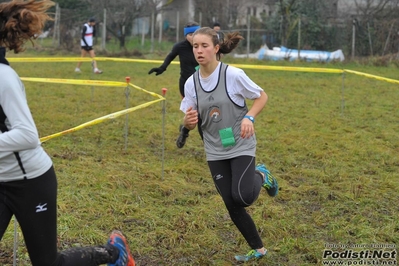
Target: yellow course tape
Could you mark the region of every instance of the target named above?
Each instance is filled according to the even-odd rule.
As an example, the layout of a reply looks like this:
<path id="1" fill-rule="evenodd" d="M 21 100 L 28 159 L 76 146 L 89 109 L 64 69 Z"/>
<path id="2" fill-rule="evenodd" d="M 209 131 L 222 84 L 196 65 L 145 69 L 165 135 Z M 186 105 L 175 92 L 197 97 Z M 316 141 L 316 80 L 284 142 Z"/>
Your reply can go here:
<path id="1" fill-rule="evenodd" d="M 125 87 L 128 85 L 134 88 L 142 91 L 159 99 L 144 104 L 107 115 L 85 123 L 73 128 L 57 133 L 39 139 L 44 142 L 55 137 L 61 136 L 81 129 L 93 125 L 127 114 L 131 112 L 148 106 L 155 103 L 166 99 L 160 95 L 146 90 L 133 84 L 129 83 L 111 81 L 89 80 L 62 79 L 48 78 L 32 78 L 26 77 L 20 79 L 24 81 L 65 84 L 82 85 L 107 86 L 120 87 Z M 230 64 L 234 66 L 245 69 L 271 70 L 286 71 L 311 72 L 322 73 L 332 73 L 341 74 L 345 72 L 362 76 L 392 83 L 399 84 L 399 80 L 392 79 L 347 69 L 318 68 L 304 67 L 273 66 L 259 65 Z M 94 59 L 88 58 L 72 57 L 28 58 L 11 58 L 13 57 L 7 59 L 11 62 L 68 62 L 91 61 Z M 110 58 L 98 57 L 94 60 L 100 61 L 132 62 L 141 63 L 164 63 L 160 60 L 130 59 L 126 58 Z M 172 61 L 171 64 L 179 64 L 179 61 Z"/>
<path id="2" fill-rule="evenodd" d="M 81 61 L 84 62 L 91 61 L 94 59 L 88 58 L 84 58 L 66 57 L 50 57 L 42 58 L 32 57 L 22 58 L 14 57 L 16 58 L 10 57 L 9 57 L 6 59 L 10 62 L 77 62 Z M 97 57 L 96 60 L 99 60 Z"/>
<path id="3" fill-rule="evenodd" d="M 269 70 L 290 71 L 308 72 L 329 73 L 343 73 L 343 70 L 339 69 L 321 68 L 300 67 L 296 67 L 276 66 L 256 65 L 248 65 L 236 64 L 232 64 L 230 65 L 235 66 L 241 68 L 256 69 Z"/>
<path id="4" fill-rule="evenodd" d="M 365 73 L 351 70 L 345 69 L 344 70 L 344 71 L 349 73 L 358 75 L 379 80 L 388 82 L 393 83 L 399 84 L 399 80 L 392 79 L 379 76 Z"/>
<path id="5" fill-rule="evenodd" d="M 301 67 L 274 66 L 260 65 L 233 64 L 232 64 L 230 65 L 245 69 L 271 70 L 286 71 L 310 72 L 323 73 L 330 73 L 341 74 L 345 72 L 379 80 L 394 83 L 399 83 L 399 81 L 394 79 L 386 78 L 374 75 L 346 69 L 321 68 Z M 72 57 L 55 57 L 33 58 L 34 57 L 22 58 L 12 57 L 7 59 L 8 61 L 13 62 L 68 62 L 89 61 L 94 60 L 90 58 Z M 100 61 L 130 62 L 143 63 L 148 63 L 159 64 L 164 62 L 160 60 L 132 59 L 126 58 L 118 58 L 96 57 L 95 60 Z M 179 61 L 172 61 L 171 64 L 179 64 Z"/>
<path id="6" fill-rule="evenodd" d="M 21 80 L 33 82 L 52 83 L 64 84 L 81 85 L 109 86 L 119 87 L 123 87 L 130 86 L 136 89 L 146 93 L 159 99 L 149 102 L 130 108 L 119 111 L 96 119 L 90 121 L 75 127 L 47 136 L 40 138 L 40 142 L 44 142 L 53 138 L 68 134 L 77 131 L 86 127 L 98 124 L 108 120 L 114 119 L 118 117 L 129 113 L 146 107 L 160 101 L 166 100 L 163 96 L 146 90 L 140 87 L 130 83 L 117 82 L 113 81 L 87 80 L 60 79 L 48 78 L 37 78 L 21 77 Z"/>
<path id="7" fill-rule="evenodd" d="M 45 58 L 30 57 L 24 58 L 12 57 L 6 59 L 10 62 L 64 62 L 89 62 L 93 60 L 92 58 L 87 57 L 81 58 L 83 57 L 43 57 Z M 96 57 L 95 60 L 98 61 L 105 61 L 126 62 L 147 63 L 154 63 L 161 64 L 164 62 L 160 60 L 133 59 L 125 58 L 114 58 L 100 57 Z M 179 62 L 177 61 L 172 61 L 171 64 L 179 64 Z"/>
<path id="8" fill-rule="evenodd" d="M 126 109 L 113 113 L 107 115 L 93 120 L 67 130 L 60 132 L 44 137 L 40 138 L 40 142 L 44 142 L 53 138 L 68 134 L 84 128 L 90 126 L 98 124 L 104 122 L 104 121 L 114 119 L 118 117 L 129 113 L 146 107 L 160 101 L 164 100 L 164 98 L 160 99 L 149 102 L 130 108 Z"/>
<path id="9" fill-rule="evenodd" d="M 340 69 L 320 68 L 296 67 L 274 66 L 256 65 L 232 64 L 230 65 L 235 66 L 241 68 L 249 69 L 268 70 L 291 71 L 309 72 L 326 73 L 343 73 L 344 71 Z M 94 60 L 86 57 L 85 58 L 77 57 L 51 57 L 35 58 L 31 57 L 25 58 L 19 58 L 7 58 L 11 62 L 76 62 L 83 61 L 88 62 Z M 98 61 L 107 61 L 124 62 L 147 63 L 157 64 L 161 64 L 164 62 L 161 60 L 133 59 L 125 58 L 116 58 L 100 57 L 96 57 L 95 60 Z M 171 64 L 179 64 L 179 61 L 172 61 Z"/>
<path id="10" fill-rule="evenodd" d="M 117 87 L 125 87 L 128 85 L 134 88 L 144 92 L 154 97 L 161 98 L 159 99 L 163 99 L 165 98 L 156 93 L 148 91 L 136 85 L 129 83 L 111 81 L 89 80 L 82 80 L 66 79 L 44 78 L 21 77 L 20 79 L 23 81 L 39 82 L 46 83 L 68 84 L 77 85 L 105 86 L 110 87 L 108 86 Z"/>
<path id="11" fill-rule="evenodd" d="M 127 83 L 111 81 L 91 80 L 83 80 L 65 79 L 45 78 L 39 78 L 21 77 L 21 80 L 26 81 L 36 82 L 49 83 L 67 84 L 78 85 L 88 85 L 103 86 L 122 87 L 126 87 Z"/>
<path id="12" fill-rule="evenodd" d="M 155 97 L 157 97 L 163 100 L 167 100 L 164 97 L 156 93 L 148 91 L 140 87 L 133 84 L 128 84 L 131 86 L 134 88 L 135 88 L 142 91 Z"/>
<path id="13" fill-rule="evenodd" d="M 288 71 L 312 72 L 325 73 L 343 73 L 343 70 L 339 69 L 321 68 L 295 67 L 272 66 L 258 65 L 230 64 L 233 66 L 249 69 L 273 70 Z M 11 62 L 67 62 L 92 61 L 93 59 L 85 57 L 86 58 L 76 57 L 54 57 L 34 58 L 29 57 L 27 58 L 7 58 Z M 161 60 L 133 59 L 125 58 L 116 58 L 100 57 L 96 57 L 95 60 L 98 61 L 106 61 L 125 62 L 146 63 L 161 64 L 164 62 Z M 179 64 L 179 61 L 172 61 L 171 64 Z"/>

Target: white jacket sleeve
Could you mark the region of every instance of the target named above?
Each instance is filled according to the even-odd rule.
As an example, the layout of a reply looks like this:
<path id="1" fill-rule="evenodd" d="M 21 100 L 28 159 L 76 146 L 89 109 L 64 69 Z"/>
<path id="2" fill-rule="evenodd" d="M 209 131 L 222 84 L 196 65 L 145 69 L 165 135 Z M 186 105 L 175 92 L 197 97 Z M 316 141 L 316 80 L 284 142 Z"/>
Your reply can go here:
<path id="1" fill-rule="evenodd" d="M 15 152 L 34 148 L 40 145 L 37 129 L 27 103 L 24 86 L 16 73 L 9 67 L 9 73 L 3 77 L 0 86 L 0 104 L 6 117 L 8 131 L 0 133 L 0 152 Z"/>

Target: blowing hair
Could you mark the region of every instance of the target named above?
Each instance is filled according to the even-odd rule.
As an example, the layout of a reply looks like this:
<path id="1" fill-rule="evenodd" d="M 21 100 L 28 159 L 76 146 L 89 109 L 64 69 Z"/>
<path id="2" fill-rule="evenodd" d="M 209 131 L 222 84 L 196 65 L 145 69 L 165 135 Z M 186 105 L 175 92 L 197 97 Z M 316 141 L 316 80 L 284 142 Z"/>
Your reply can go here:
<path id="1" fill-rule="evenodd" d="M 193 36 L 197 35 L 198 34 L 206 35 L 210 37 L 211 37 L 212 42 L 215 46 L 219 45 L 218 57 L 220 58 L 220 54 L 227 54 L 234 50 L 238 45 L 240 41 L 244 39 L 239 32 L 233 32 L 227 33 L 223 39 L 220 39 L 220 38 L 218 34 L 214 29 L 207 27 L 202 27 L 194 32 Z"/>
<path id="2" fill-rule="evenodd" d="M 14 51 L 15 54 L 24 50 L 23 46 L 25 42 L 29 40 L 33 43 L 33 39 L 36 39 L 38 35 L 42 32 L 45 22 L 53 19 L 45 12 L 55 4 L 50 0 L 35 1 L 35 0 L 13 0 L 10 2 L 0 3 L 0 45 Z"/>

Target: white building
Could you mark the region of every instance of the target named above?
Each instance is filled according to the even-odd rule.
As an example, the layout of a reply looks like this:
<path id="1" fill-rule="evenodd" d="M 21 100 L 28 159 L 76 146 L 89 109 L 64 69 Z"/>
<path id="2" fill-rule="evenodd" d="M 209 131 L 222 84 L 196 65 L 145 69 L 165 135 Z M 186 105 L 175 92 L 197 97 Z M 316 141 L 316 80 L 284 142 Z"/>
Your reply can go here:
<path id="1" fill-rule="evenodd" d="M 195 21 L 195 11 L 194 0 L 174 0 L 172 1 L 168 0 L 164 0 L 162 4 L 162 11 L 157 18 L 158 24 L 160 20 L 161 21 L 167 21 L 172 28 L 176 28 L 178 21 L 180 24 L 180 28 L 186 24 L 190 21 Z"/>
<path id="2" fill-rule="evenodd" d="M 258 3 L 261 1 L 251 0 L 246 0 L 248 1 L 243 1 L 238 11 L 238 15 L 236 23 L 238 25 L 246 25 L 248 16 L 249 15 L 257 18 L 262 21 L 262 17 L 266 17 L 271 16 L 274 11 L 276 10 L 276 6 L 277 0 L 262 1 L 264 2 L 262 3 Z"/>

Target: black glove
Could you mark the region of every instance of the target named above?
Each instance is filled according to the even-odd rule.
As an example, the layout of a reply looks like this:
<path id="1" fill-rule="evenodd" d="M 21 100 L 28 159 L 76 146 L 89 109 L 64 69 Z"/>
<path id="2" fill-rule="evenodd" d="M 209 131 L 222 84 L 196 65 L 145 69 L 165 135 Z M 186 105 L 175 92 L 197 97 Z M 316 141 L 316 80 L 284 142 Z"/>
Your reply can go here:
<path id="1" fill-rule="evenodd" d="M 157 76 L 158 75 L 162 74 L 165 70 L 166 69 L 160 67 L 158 68 L 153 68 L 147 73 L 150 74 L 154 72 L 155 72 Z"/>

